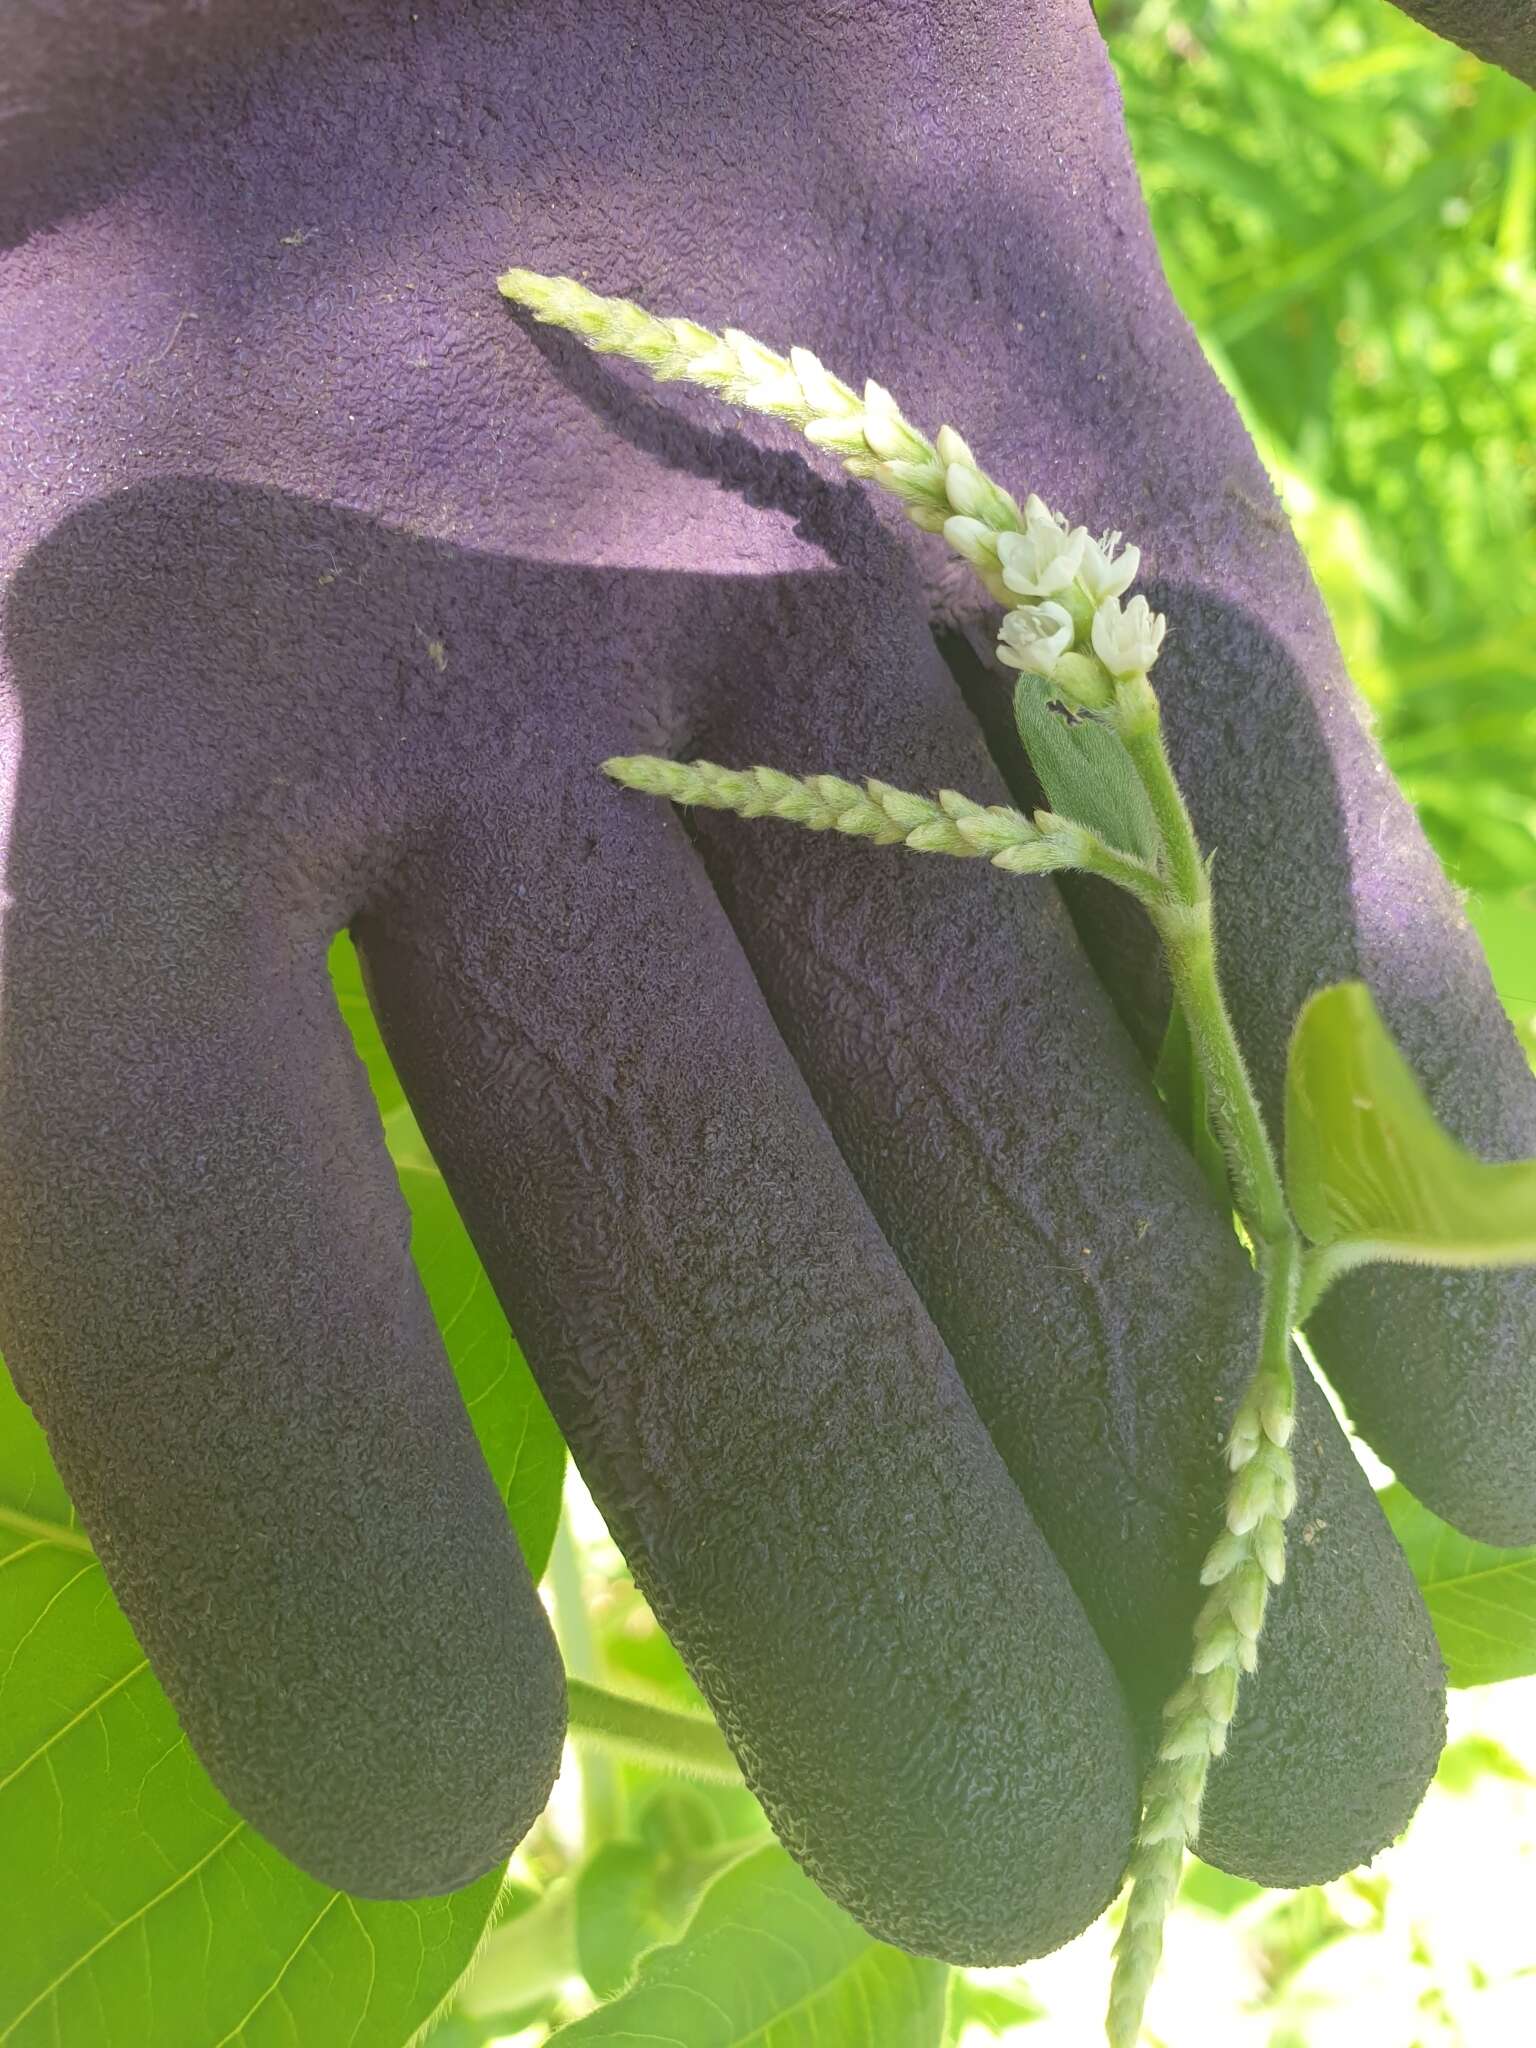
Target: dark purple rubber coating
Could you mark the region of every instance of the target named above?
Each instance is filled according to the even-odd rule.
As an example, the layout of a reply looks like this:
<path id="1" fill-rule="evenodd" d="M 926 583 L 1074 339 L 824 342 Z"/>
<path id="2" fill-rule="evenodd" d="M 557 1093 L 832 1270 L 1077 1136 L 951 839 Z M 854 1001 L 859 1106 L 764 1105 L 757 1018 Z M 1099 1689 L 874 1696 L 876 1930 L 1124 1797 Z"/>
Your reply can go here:
<path id="1" fill-rule="evenodd" d="M 1118 1017 L 1054 892 L 982 869 L 710 818 L 696 831 L 595 774 L 608 753 L 669 750 L 1002 790 L 929 627 L 984 640 L 988 612 L 946 558 L 775 428 L 610 364 L 508 312 L 491 281 L 506 262 L 558 270 L 881 377 L 926 424 L 950 417 L 1002 478 L 1137 538 L 1172 624 L 1164 661 L 1173 738 L 1219 872 L 1228 975 L 1267 1090 L 1306 989 L 1363 970 L 1448 1119 L 1491 1154 L 1536 1147 L 1528 1083 L 1465 922 L 1362 730 L 1321 610 L 1254 455 L 1157 274 L 1103 51 L 1085 4 L 288 5 L 198 14 L 82 5 L 0 29 L 0 71 L 25 101 L 0 134 L 10 253 L 0 264 L 14 430 L 0 439 L 7 863 L 0 1038 L 0 1339 L 196 1747 L 239 1808 L 307 1867 L 356 1891 L 407 1894 L 450 1885 L 506 1854 L 544 1798 L 562 1727 L 554 1651 L 409 1273 L 403 1209 L 322 977 L 327 938 L 351 924 L 401 1077 L 601 1508 L 792 1851 L 878 1934 L 962 1961 L 1015 1959 L 1067 1938 L 1114 1890 L 1131 1836 L 1137 1744 L 1184 1653 L 1198 1558 L 1216 1523 L 1217 1439 L 1253 1342 L 1251 1277 L 1154 1100 L 1135 1038 L 1156 1033 L 1143 933 L 1089 945 L 1118 964 Z M 1289 1882 L 1335 1875 L 1399 1831 L 1441 1740 L 1440 1669 L 1421 1603 L 1342 1436 L 1309 1401 L 1303 1541 L 1209 1808 L 1207 1848 L 1232 1868 Z M 1481 1533 L 1536 1536 L 1531 1287 L 1512 1277 L 1407 1285 L 1396 1275 L 1339 1292 L 1328 1360 L 1411 1485 Z"/>
<path id="2" fill-rule="evenodd" d="M 1397 4 L 1436 34 L 1500 66 L 1525 83 L 1536 86 L 1536 0 L 1397 0 Z"/>

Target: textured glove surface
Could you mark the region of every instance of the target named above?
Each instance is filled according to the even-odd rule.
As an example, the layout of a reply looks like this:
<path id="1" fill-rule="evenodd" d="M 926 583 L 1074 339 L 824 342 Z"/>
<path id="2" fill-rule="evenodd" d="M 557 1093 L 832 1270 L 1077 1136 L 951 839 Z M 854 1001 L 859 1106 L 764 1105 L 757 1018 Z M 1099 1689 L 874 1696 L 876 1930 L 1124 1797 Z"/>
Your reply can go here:
<path id="1" fill-rule="evenodd" d="M 975 669 L 992 615 L 958 568 L 768 423 L 731 417 L 510 315 L 491 280 L 511 260 L 818 353 L 842 375 L 877 375 L 926 426 L 953 420 L 995 476 L 1136 540 L 1171 630 L 1160 668 L 1177 762 L 1218 869 L 1226 972 L 1247 1045 L 1273 1104 L 1291 1018 L 1311 987 L 1363 973 L 1451 1127 L 1494 1157 L 1536 1148 L 1531 1089 L 1465 920 L 1363 729 L 1320 605 L 1252 450 L 1162 284 L 1094 22 L 1078 0 L 1018 4 L 288 4 L 197 15 L 84 4 L 0 33 L 23 115 L 0 131 L 0 285 L 17 427 L 0 445 L 0 845 L 7 847 L 0 1061 L 0 1340 L 156 1670 L 220 1787 L 297 1862 L 349 1890 L 404 1895 L 457 1885 L 508 1853 L 546 1797 L 563 1726 L 558 1659 L 410 1269 L 404 1208 L 324 973 L 329 937 L 351 926 L 394 1060 L 510 1318 L 603 1511 L 788 1846 L 876 1934 L 958 1960 L 1013 1960 L 1065 1940 L 1108 1901 L 1130 1846 L 1139 1745 L 1180 1665 L 1218 1492 L 1217 1443 L 1255 1334 L 1252 1275 L 1147 1081 L 1160 997 L 1145 933 L 1092 898 L 763 825 L 678 820 L 597 776 L 608 754 L 671 750 L 1004 795 L 949 665 Z M 1296 1557 L 1207 1808 L 1206 1853 L 1261 1880 L 1312 1882 L 1363 1860 L 1406 1823 L 1441 1742 L 1440 1665 L 1417 1591 L 1322 1396 L 1303 1400 Z M 1342 1285 L 1318 1329 L 1327 1364 L 1399 1474 L 1442 1514 L 1495 1541 L 1536 1537 L 1536 1290 L 1521 1276 L 1381 1274 Z"/>
<path id="2" fill-rule="evenodd" d="M 1536 0 L 1396 0 L 1400 7 L 1440 36 L 1500 66 L 1523 81 L 1536 87 Z"/>

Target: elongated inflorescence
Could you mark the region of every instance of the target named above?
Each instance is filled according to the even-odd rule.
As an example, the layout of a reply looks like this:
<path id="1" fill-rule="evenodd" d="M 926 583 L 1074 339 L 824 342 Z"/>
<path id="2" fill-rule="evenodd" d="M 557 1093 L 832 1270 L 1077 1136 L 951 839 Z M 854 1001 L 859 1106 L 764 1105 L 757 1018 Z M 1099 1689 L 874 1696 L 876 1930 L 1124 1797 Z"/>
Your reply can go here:
<path id="1" fill-rule="evenodd" d="M 873 779 L 858 785 L 828 773 L 797 777 L 763 766 L 734 770 L 705 761 L 681 762 L 656 756 L 614 757 L 603 764 L 604 772 L 624 786 L 681 804 L 729 810 L 747 818 L 772 817 L 819 831 L 829 830 L 887 845 L 901 844 L 913 851 L 983 859 L 1011 873 L 1042 873 L 1080 862 L 1084 836 L 1079 829 L 1047 812 L 1038 813 L 1034 822 L 1006 806 L 984 806 L 948 789 L 934 799 L 899 790 Z"/>
<path id="2" fill-rule="evenodd" d="M 1294 1384 L 1284 1348 L 1265 1360 L 1239 1405 L 1225 1447 L 1230 1476 L 1225 1499 L 1225 1527 L 1206 1556 L 1200 1579 L 1209 1590 L 1195 1620 L 1190 1672 L 1165 1705 L 1159 1751 L 1144 1783 L 1142 1817 L 1128 1874 L 1131 1889 L 1117 1947 L 1106 2031 L 1112 2048 L 1136 2048 L 1145 2000 L 1160 1959 L 1165 1921 L 1178 1889 L 1186 1846 L 1196 1840 L 1210 1763 L 1224 1752 L 1243 1676 L 1254 1671 L 1270 1593 L 1285 1575 L 1285 1524 L 1295 1504 L 1296 1486 L 1290 1440 L 1294 1425 Z"/>
<path id="3" fill-rule="evenodd" d="M 501 294 L 529 308 L 538 319 L 574 331 L 593 348 L 641 362 L 658 381 L 686 380 L 712 390 L 728 402 L 788 420 L 814 444 L 837 454 L 850 474 L 882 486 L 902 501 L 911 520 L 926 531 L 943 531 L 949 519 L 962 515 L 985 534 L 1022 529 L 1023 516 L 1013 497 L 984 475 L 963 438 L 947 426 L 931 441 L 906 419 L 891 394 L 871 379 L 859 393 L 828 371 L 811 351 L 797 346 L 781 356 L 734 327 L 718 335 L 686 318 L 655 316 L 629 301 L 597 295 L 572 279 L 511 268 L 497 280 Z M 994 552 L 980 548 L 976 566 L 991 591 L 1004 605 L 1010 601 Z"/>
<path id="4" fill-rule="evenodd" d="M 931 440 L 906 419 L 892 394 L 870 379 L 860 393 L 830 372 L 811 351 L 797 346 L 782 356 L 735 327 L 718 334 L 686 318 L 656 316 L 630 301 L 596 294 L 575 280 L 513 267 L 497 279 L 500 292 L 547 323 L 567 328 L 596 350 L 638 361 L 659 381 L 692 381 L 734 404 L 785 419 L 814 444 L 839 455 L 847 472 L 900 498 L 913 524 L 943 536 L 1006 611 L 997 652 L 1004 664 L 1049 678 L 1074 705 L 1103 710 L 1114 700 L 1115 684 L 1146 675 L 1160 648 L 1165 622 L 1138 596 L 1122 609 L 1120 599 L 1139 569 L 1140 554 L 1114 531 L 1094 540 L 1083 527 L 1072 527 L 1032 493 L 1023 506 L 983 470 L 964 438 L 947 425 Z"/>

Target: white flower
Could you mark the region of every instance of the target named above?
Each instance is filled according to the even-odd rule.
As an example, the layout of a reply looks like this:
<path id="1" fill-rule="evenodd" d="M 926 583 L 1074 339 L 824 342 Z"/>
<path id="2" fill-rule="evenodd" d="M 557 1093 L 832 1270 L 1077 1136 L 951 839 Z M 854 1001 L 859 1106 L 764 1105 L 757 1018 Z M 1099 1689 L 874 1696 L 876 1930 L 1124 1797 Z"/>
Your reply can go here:
<path id="1" fill-rule="evenodd" d="M 1111 675 L 1122 681 L 1145 675 L 1157 657 L 1167 625 L 1163 615 L 1152 613 L 1145 597 L 1137 594 L 1123 610 L 1116 596 L 1106 599 L 1095 612 L 1092 627 L 1093 649 Z"/>
<path id="2" fill-rule="evenodd" d="M 1082 527 L 1066 531 L 1059 520 L 1033 495 L 1025 507 L 1025 531 L 999 534 L 998 549 L 1004 583 L 1011 590 L 1022 595 L 1048 598 L 1069 587 L 1077 576 L 1088 534 Z"/>
<path id="3" fill-rule="evenodd" d="M 1007 613 L 1000 628 L 997 656 L 1005 665 L 1048 678 L 1073 639 L 1074 625 L 1070 614 L 1059 604 L 1046 602 L 1037 605 L 1018 607 Z"/>
<path id="4" fill-rule="evenodd" d="M 1140 564 L 1140 550 L 1132 545 L 1125 546 L 1117 555 L 1115 550 L 1120 549 L 1122 537 L 1117 530 L 1105 534 L 1096 542 L 1090 538 L 1086 540 L 1078 573 L 1080 580 L 1095 606 L 1122 594 L 1134 579 Z"/>

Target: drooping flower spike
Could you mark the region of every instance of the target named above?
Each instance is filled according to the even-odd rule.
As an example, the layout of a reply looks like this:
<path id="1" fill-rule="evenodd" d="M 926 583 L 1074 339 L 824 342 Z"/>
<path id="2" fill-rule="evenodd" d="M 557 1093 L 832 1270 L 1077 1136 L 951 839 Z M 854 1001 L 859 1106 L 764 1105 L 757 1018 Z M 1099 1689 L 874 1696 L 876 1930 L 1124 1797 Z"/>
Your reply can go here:
<path id="1" fill-rule="evenodd" d="M 565 327 L 595 349 L 641 362 L 658 381 L 693 381 L 735 404 L 789 421 L 814 444 L 840 456 L 847 471 L 896 495 L 917 527 L 939 534 L 973 568 L 993 598 L 1007 609 L 1017 597 L 1060 600 L 1073 631 L 1061 648 L 1036 628 L 1004 621 L 998 655 L 1007 666 L 1029 668 L 1017 655 L 1035 640 L 1048 660 L 1073 649 L 1091 660 L 1087 635 L 1097 629 L 1096 608 L 1127 590 L 1139 566 L 1139 551 L 1111 532 L 1095 543 L 1082 527 L 1072 528 L 1032 493 L 1022 512 L 1016 499 L 984 471 L 961 434 L 945 425 L 931 441 L 906 419 L 893 396 L 871 378 L 858 393 L 801 346 L 781 356 L 735 327 L 717 334 L 684 317 L 658 317 L 630 301 L 598 295 L 575 280 L 513 268 L 497 279 L 500 291 L 544 322 Z"/>

